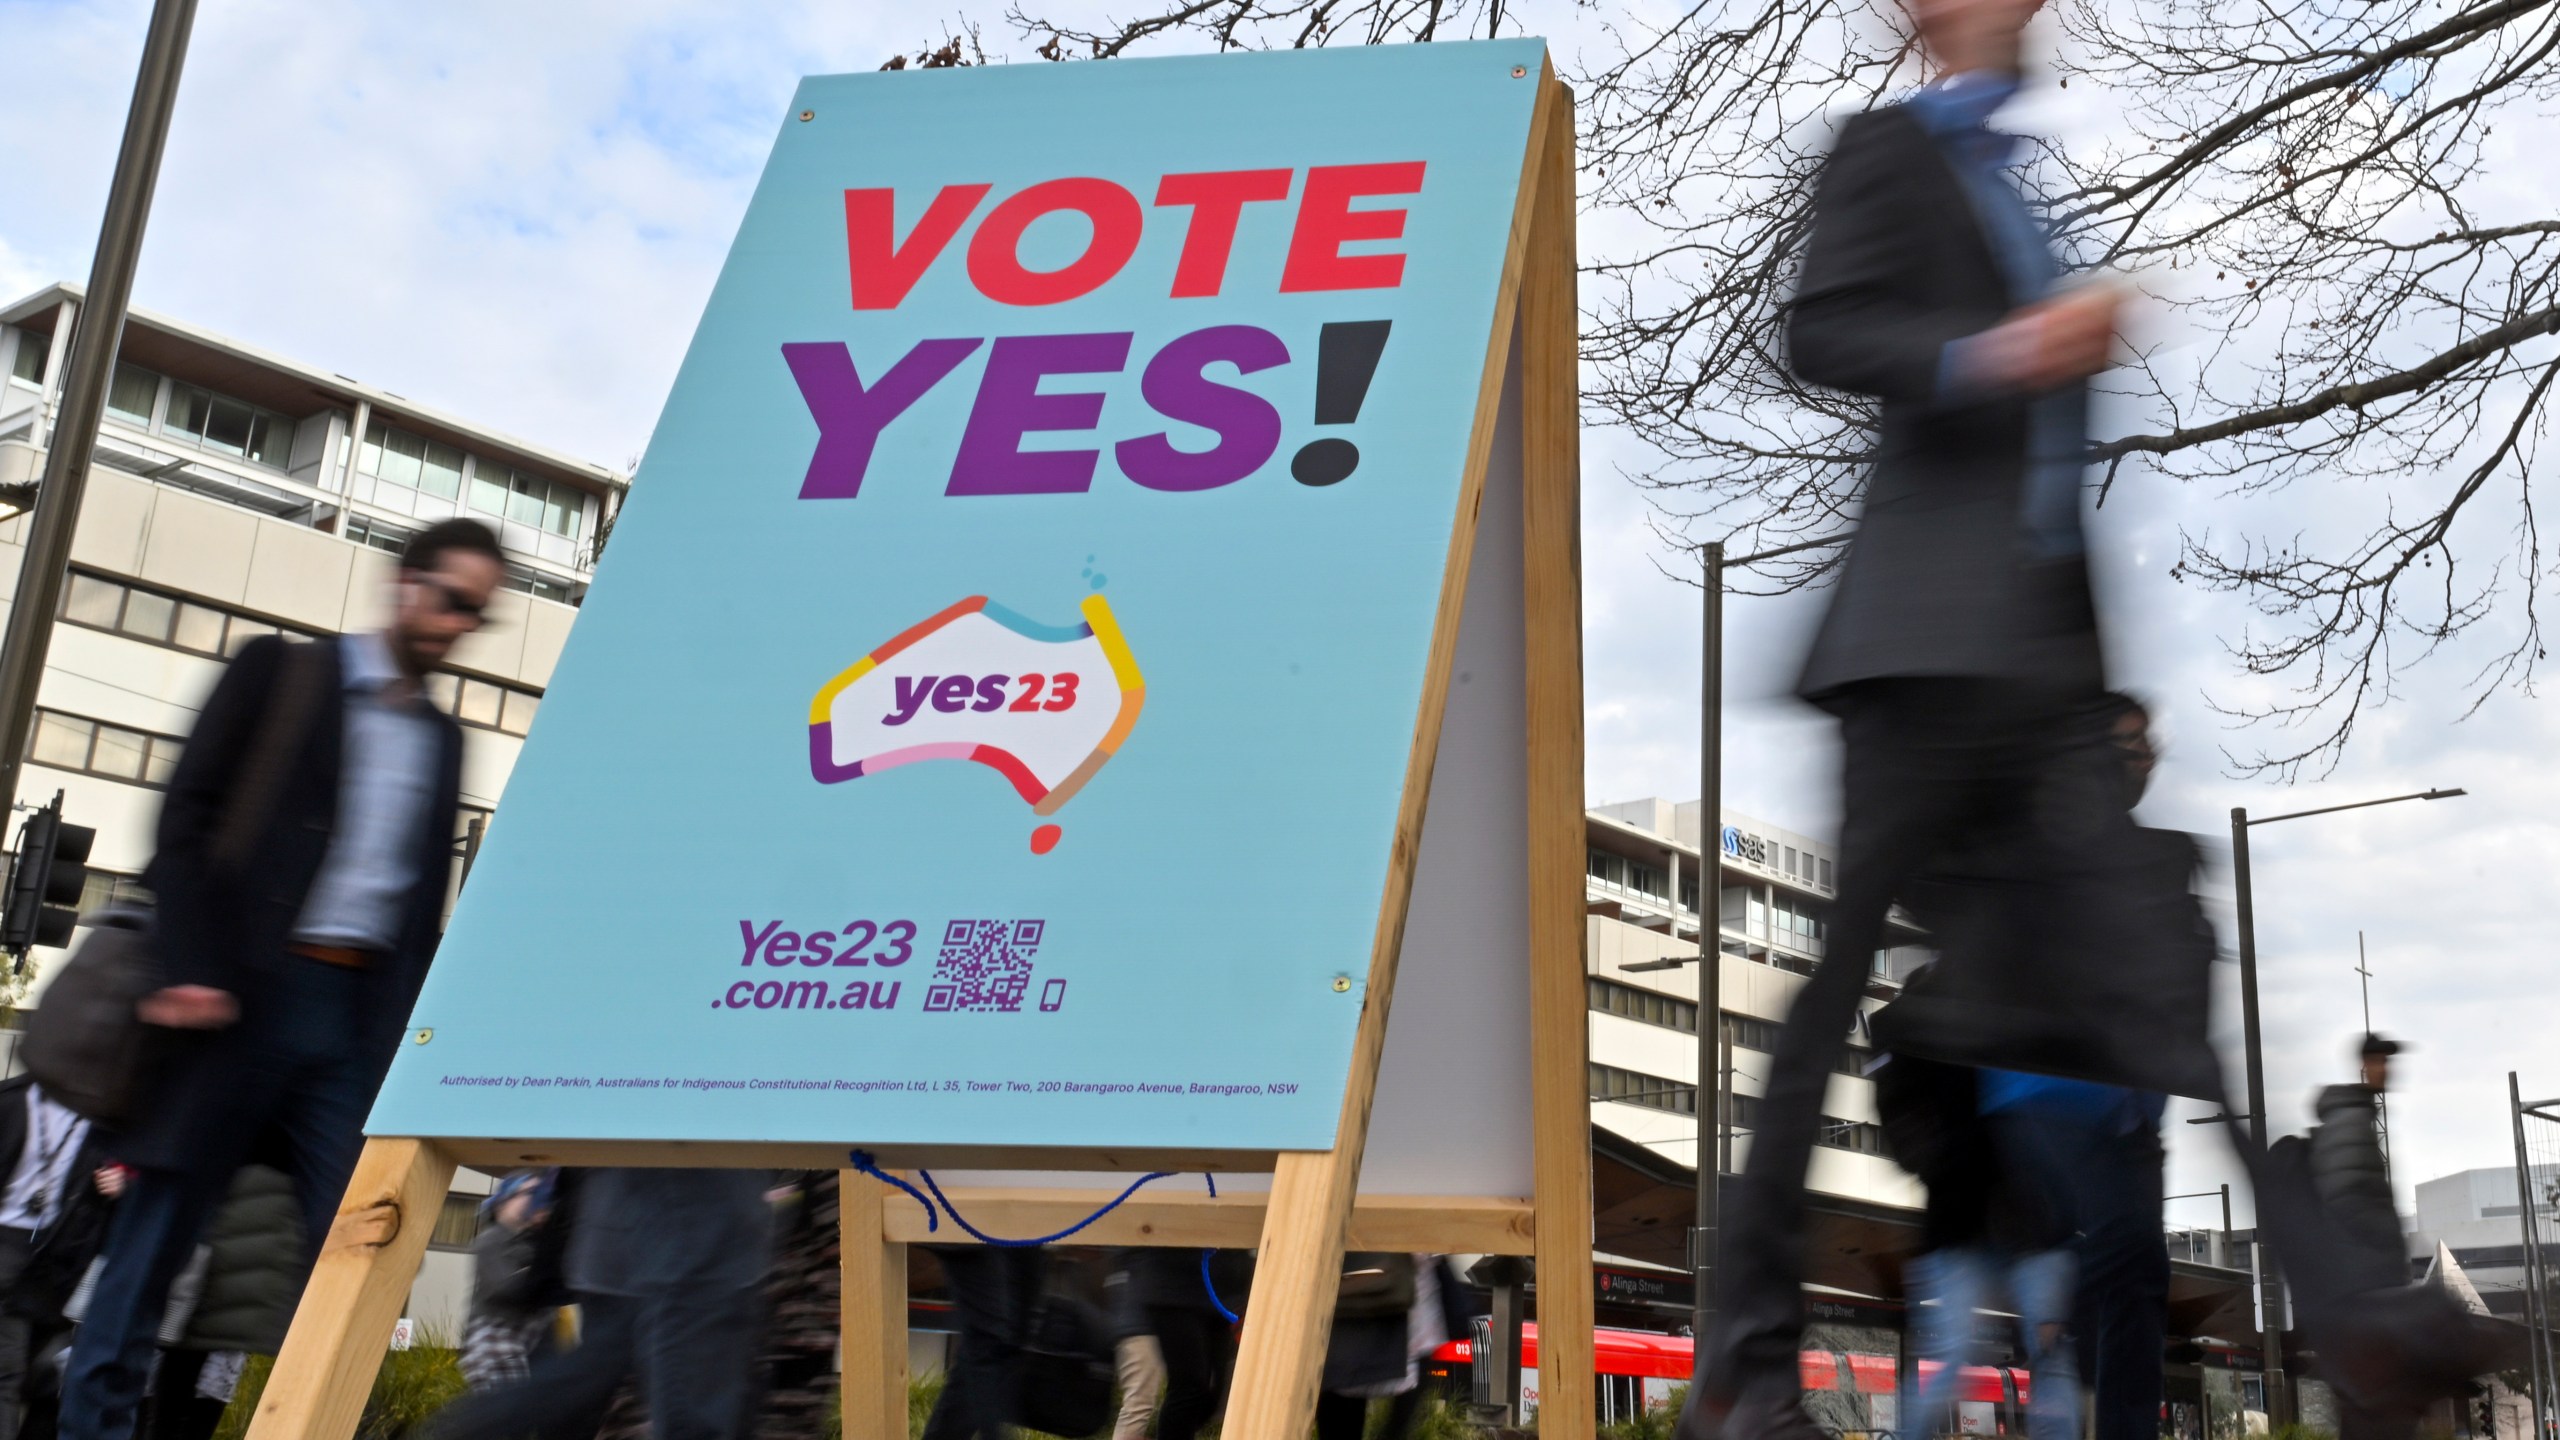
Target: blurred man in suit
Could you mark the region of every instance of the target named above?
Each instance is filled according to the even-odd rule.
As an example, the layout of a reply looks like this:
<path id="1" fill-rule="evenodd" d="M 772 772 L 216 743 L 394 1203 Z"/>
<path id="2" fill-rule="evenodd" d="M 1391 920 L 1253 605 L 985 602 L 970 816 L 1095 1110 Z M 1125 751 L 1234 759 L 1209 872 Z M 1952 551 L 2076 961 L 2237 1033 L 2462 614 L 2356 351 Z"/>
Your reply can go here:
<path id="1" fill-rule="evenodd" d="M 115 1212 L 102 1270 L 67 1367 L 59 1431 L 64 1440 L 130 1440 L 168 1287 L 253 1149 L 293 1177 L 311 1256 L 324 1242 L 362 1144 L 361 1126 L 413 1005 L 440 932 L 455 837 L 462 741 L 457 724 L 432 704 L 422 684 L 461 638 L 477 630 L 505 567 L 495 535 L 474 520 L 451 520 L 422 529 L 399 556 L 387 628 L 301 644 L 266 636 L 241 649 L 205 703 L 167 790 L 147 881 L 157 900 L 156 936 L 169 984 L 141 1001 L 142 1019 L 173 1031 L 161 1081 L 140 1120 L 111 1145 L 139 1173 Z"/>
<path id="2" fill-rule="evenodd" d="M 1799 1401 L 1803 1184 L 1827 1080 L 1857 1007 L 1888 908 L 1917 869 L 1952 845 L 2066 814 L 2063 845 L 2127 843 L 2120 764 L 2108 744 L 2102 656 L 2080 522 L 2086 381 L 2107 364 L 2116 319 L 2114 291 L 2063 288 L 2043 228 L 2006 172 L 2013 141 L 1986 122 L 2021 86 L 2023 33 L 2040 0 L 1904 0 L 1938 78 L 1905 102 L 1848 118 L 1817 187 L 1811 236 L 1788 328 L 1793 365 L 1804 379 L 1874 399 L 1880 432 L 1860 522 L 1800 682 L 1800 693 L 1839 717 L 1844 740 L 1842 858 L 1823 963 L 1792 1004 L 1720 1245 L 1718 1315 L 1680 1431 L 1683 1440 L 1819 1440 Z"/>

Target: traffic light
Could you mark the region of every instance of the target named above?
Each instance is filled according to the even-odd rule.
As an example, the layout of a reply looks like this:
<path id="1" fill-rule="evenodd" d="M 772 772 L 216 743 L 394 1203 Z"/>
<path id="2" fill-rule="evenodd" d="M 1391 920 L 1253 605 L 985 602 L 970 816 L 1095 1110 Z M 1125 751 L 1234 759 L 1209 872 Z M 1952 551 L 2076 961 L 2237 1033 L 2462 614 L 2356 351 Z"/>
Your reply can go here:
<path id="1" fill-rule="evenodd" d="M 95 840 L 94 828 L 65 823 L 62 816 L 63 797 L 58 791 L 51 804 L 31 814 L 22 827 L 10 870 L 5 902 L 0 904 L 0 948 L 22 957 L 32 945 L 62 947 L 70 943 L 88 873 L 85 863 Z"/>

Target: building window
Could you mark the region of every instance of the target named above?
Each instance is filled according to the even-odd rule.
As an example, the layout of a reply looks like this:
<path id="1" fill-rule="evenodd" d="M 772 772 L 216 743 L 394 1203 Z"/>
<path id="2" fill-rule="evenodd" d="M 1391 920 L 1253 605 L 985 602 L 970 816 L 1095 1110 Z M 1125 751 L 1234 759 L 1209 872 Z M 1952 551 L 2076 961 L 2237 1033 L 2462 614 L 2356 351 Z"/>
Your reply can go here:
<path id="1" fill-rule="evenodd" d="M 93 869 L 87 872 L 78 908 L 84 916 L 112 906 L 148 906 L 152 901 L 151 892 L 140 882 L 140 877 Z"/>
<path id="2" fill-rule="evenodd" d="M 184 440 L 212 452 L 244 458 L 271 469 L 282 470 L 287 466 L 295 422 L 286 417 L 194 386 L 173 383 L 160 433 L 167 438 Z"/>
<path id="3" fill-rule="evenodd" d="M 450 1193 L 444 1198 L 427 1243 L 431 1249 L 468 1251 L 481 1231 L 481 1206 L 485 1197 Z"/>
<path id="4" fill-rule="evenodd" d="M 468 504 L 472 509 L 537 528 L 574 540 L 581 532 L 585 494 L 576 487 L 519 472 L 488 462 L 475 460 Z"/>
<path id="5" fill-rule="evenodd" d="M 1694 1002 L 1597 977 L 1589 977 L 1588 982 L 1589 1007 L 1595 1011 L 1612 1014 L 1692 1034 L 1696 1033 L 1698 1008 Z"/>
<path id="6" fill-rule="evenodd" d="M 527 734 L 540 698 L 535 692 L 449 672 L 439 672 L 428 677 L 427 688 L 432 697 L 462 723 L 518 736 Z"/>
<path id="7" fill-rule="evenodd" d="M 1765 921 L 1768 928 L 1765 934 L 1756 924 L 1751 935 L 1818 956 L 1823 951 L 1826 925 L 1819 917 L 1813 904 L 1783 891 L 1771 894 Z"/>
<path id="8" fill-rule="evenodd" d="M 412 532 L 359 515 L 348 517 L 343 528 L 343 537 L 354 543 L 397 555 L 405 549 Z"/>
<path id="9" fill-rule="evenodd" d="M 1834 888 L 1833 869 L 1833 862 L 1829 859 L 1822 859 L 1818 861 L 1819 878 L 1818 883 L 1823 888 L 1827 890 Z"/>
<path id="10" fill-rule="evenodd" d="M 1886 1154 L 1881 1126 L 1826 1115 L 1820 1118 L 1816 1141 L 1819 1145 L 1879 1156 Z M 1736 1093 L 1727 1096 L 1727 1121 L 1737 1130 L 1750 1130 L 1756 1126 L 1761 1097 Z"/>
<path id="11" fill-rule="evenodd" d="M 118 363 L 114 370 L 106 406 L 111 415 L 147 429 L 155 417 L 161 377 L 154 372 L 130 364 Z"/>
<path id="12" fill-rule="evenodd" d="M 1589 1065 L 1590 1095 L 1593 1100 L 1614 1101 L 1681 1114 L 1695 1114 L 1697 1107 L 1697 1086 L 1616 1067 L 1594 1063 Z"/>
<path id="13" fill-rule="evenodd" d="M 459 497 L 464 469 L 463 451 L 383 424 L 377 420 L 368 424 L 358 468 L 378 480 L 449 500 Z"/>
<path id="14" fill-rule="evenodd" d="M 1722 1038 L 1733 1047 L 1773 1054 L 1783 1025 L 1777 1022 L 1727 1011 L 1722 1015 Z M 1871 1049 L 1850 1043 L 1841 1049 L 1833 1067 L 1838 1073 L 1861 1077 L 1874 1056 Z"/>
<path id="15" fill-rule="evenodd" d="M 18 329 L 17 333 L 17 348 L 12 362 L 11 373 L 14 379 L 39 387 L 43 384 L 45 368 L 49 349 L 49 339 L 30 330 Z"/>
<path id="16" fill-rule="evenodd" d="M 510 569 L 502 581 L 502 588 L 535 597 L 567 604 L 575 604 L 575 592 L 570 585 Z"/>
<path id="17" fill-rule="evenodd" d="M 228 657 L 259 636 L 280 633 L 273 623 L 75 570 L 65 588 L 60 618 L 76 625 L 113 632 L 151 643 L 213 657 Z"/>
<path id="18" fill-rule="evenodd" d="M 33 763 L 154 787 L 165 786 L 178 761 L 183 742 L 177 737 L 161 735 L 42 708 L 37 709 L 28 758 Z"/>

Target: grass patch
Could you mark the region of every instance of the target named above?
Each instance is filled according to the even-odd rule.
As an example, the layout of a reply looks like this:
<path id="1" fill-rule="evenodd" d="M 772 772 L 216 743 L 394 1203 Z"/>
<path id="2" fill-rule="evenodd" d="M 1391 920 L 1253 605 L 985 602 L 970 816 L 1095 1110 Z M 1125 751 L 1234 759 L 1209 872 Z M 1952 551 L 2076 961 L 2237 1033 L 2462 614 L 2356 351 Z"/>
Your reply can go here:
<path id="1" fill-rule="evenodd" d="M 357 1440 L 400 1440 L 427 1418 L 461 1395 L 466 1388 L 459 1366 L 459 1351 L 438 1335 L 426 1334 L 406 1351 L 387 1351 L 357 1426 Z M 232 1400 L 216 1428 L 214 1440 L 244 1440 L 273 1364 L 271 1357 L 251 1356 Z"/>

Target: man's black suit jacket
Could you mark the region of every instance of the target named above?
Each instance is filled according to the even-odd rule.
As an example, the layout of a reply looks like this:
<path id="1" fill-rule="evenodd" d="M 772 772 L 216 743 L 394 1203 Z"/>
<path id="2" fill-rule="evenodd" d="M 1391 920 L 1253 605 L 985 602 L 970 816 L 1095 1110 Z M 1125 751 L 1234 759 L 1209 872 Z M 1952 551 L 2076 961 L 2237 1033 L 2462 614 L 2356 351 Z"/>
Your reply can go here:
<path id="1" fill-rule="evenodd" d="M 219 1032 L 176 1032 L 155 1098 L 140 1122 L 116 1138 L 115 1153 L 134 1164 L 181 1169 L 211 1145 L 231 1145 L 233 1078 L 276 1017 L 264 1013 L 278 966 L 313 962 L 287 956 L 285 948 L 329 846 L 338 816 L 346 698 L 339 640 L 316 641 L 319 682 L 290 765 L 240 870 L 225 870 L 211 854 L 235 784 L 272 716 L 289 652 L 300 647 L 269 636 L 242 648 L 206 701 L 166 793 L 147 882 L 156 897 L 158 941 L 169 984 L 207 985 L 238 996 L 242 1021 Z M 360 1040 L 374 1061 L 367 1084 L 379 1085 L 413 1005 L 438 939 L 453 857 L 463 739 L 453 720 L 437 714 L 440 745 L 434 784 L 411 839 L 416 875 L 397 944 L 390 956 L 366 971 Z"/>
<path id="2" fill-rule="evenodd" d="M 2030 428 L 2030 397 L 2011 394 L 1952 403 L 1939 395 L 1940 370 L 1948 343 L 1990 329 L 2016 304 L 1983 226 L 1940 146 L 1904 106 L 1857 114 L 1846 123 L 1817 186 L 1812 231 L 1788 325 L 1791 363 L 1804 380 L 1877 399 L 1879 431 L 1861 519 L 1799 683 L 1799 693 L 1819 702 L 1862 680 L 1910 676 L 2004 676 L 2091 690 L 2103 684 L 2086 564 L 2032 561 L 2023 549 L 2021 516 Z M 2075 441 L 2083 432 L 2084 386 L 2062 393 Z"/>

